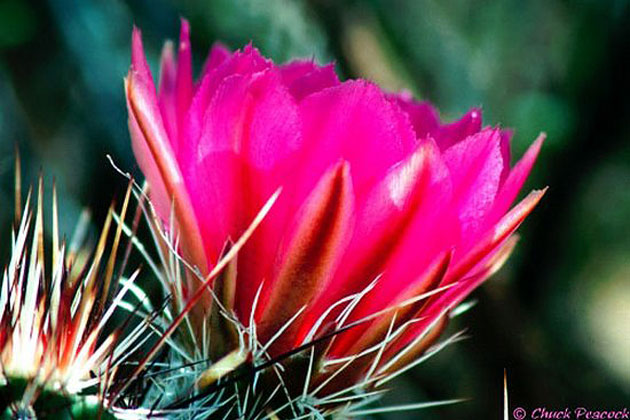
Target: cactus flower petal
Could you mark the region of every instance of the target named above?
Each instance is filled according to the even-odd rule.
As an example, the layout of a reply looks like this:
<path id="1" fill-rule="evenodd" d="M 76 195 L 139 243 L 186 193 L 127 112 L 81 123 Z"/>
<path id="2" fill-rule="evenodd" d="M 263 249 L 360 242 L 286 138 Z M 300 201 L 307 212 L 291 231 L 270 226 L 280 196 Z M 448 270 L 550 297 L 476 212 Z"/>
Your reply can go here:
<path id="1" fill-rule="evenodd" d="M 226 249 L 245 232 L 269 198 L 282 187 L 282 193 L 231 264 L 229 304 L 241 324 L 256 328 L 256 336 L 273 356 L 288 354 L 313 339 L 337 330 L 316 352 L 325 360 L 343 359 L 380 345 L 379 358 L 361 357 L 350 369 L 357 378 L 376 369 L 388 373 L 410 357 L 422 354 L 446 326 L 450 311 L 501 266 L 516 244 L 515 230 L 539 202 L 545 190 L 535 191 L 511 208 L 535 162 L 544 139 L 542 134 L 514 167 L 510 167 L 510 130 L 482 126 L 481 109 L 472 109 L 455 122 L 443 123 L 436 109 L 427 102 L 417 102 L 407 93 L 388 94 L 367 80 L 339 81 L 332 65 L 320 66 L 311 60 L 297 60 L 280 66 L 262 56 L 251 44 L 233 53 L 220 43 L 212 46 L 198 81 L 193 80 L 189 24 L 183 19 L 177 54 L 168 42 L 163 49 L 158 92 L 144 57 L 139 30 L 132 32 L 132 64 L 125 84 L 133 151 L 150 187 L 150 195 L 166 227 L 173 207 L 183 254 L 205 274 L 215 267 Z M 325 383 L 333 369 L 313 372 L 313 386 Z"/>

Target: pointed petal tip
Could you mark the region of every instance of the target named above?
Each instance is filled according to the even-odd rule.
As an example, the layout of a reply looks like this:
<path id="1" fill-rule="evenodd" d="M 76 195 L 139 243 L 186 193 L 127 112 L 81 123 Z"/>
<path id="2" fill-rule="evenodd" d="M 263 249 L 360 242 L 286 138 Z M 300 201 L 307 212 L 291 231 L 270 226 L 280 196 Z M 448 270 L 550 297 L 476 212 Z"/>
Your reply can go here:
<path id="1" fill-rule="evenodd" d="M 276 66 L 271 59 L 264 56 L 257 47 L 254 46 L 253 41 L 250 40 L 245 46 L 239 49 L 235 50 L 233 55 L 245 57 L 253 62 L 259 61 L 266 63 L 267 66 Z"/>
<path id="2" fill-rule="evenodd" d="M 144 57 L 143 45 L 142 40 L 142 33 L 140 28 L 134 24 L 132 31 L 132 64 L 137 60 Z"/>
<path id="3" fill-rule="evenodd" d="M 350 173 L 350 163 L 346 160 L 344 159 L 339 161 L 338 166 L 338 170 L 343 177 L 348 177 Z"/>
<path id="4" fill-rule="evenodd" d="M 508 219 L 518 220 L 517 225 L 520 224 L 539 203 L 547 191 L 549 187 L 543 187 L 545 188 L 532 190 L 528 195 L 524 198 L 507 214 L 505 218 Z M 507 217 L 511 215 L 513 217 Z"/>
<path id="5" fill-rule="evenodd" d="M 162 56 L 163 58 L 166 54 L 167 55 L 174 57 L 174 44 L 172 40 L 169 39 L 164 42 L 162 50 Z"/>
<path id="6" fill-rule="evenodd" d="M 536 207 L 549 188 L 548 186 L 541 189 L 534 189 L 513 208 L 511 212 L 517 213 L 521 221 Z"/>
<path id="7" fill-rule="evenodd" d="M 180 49 L 186 46 L 186 47 L 190 45 L 190 26 L 189 21 L 182 17 L 180 17 Z"/>
<path id="8" fill-rule="evenodd" d="M 211 50 L 217 48 L 228 52 L 231 53 L 231 52 L 230 48 L 223 42 L 218 40 L 216 41 L 214 41 L 211 47 Z"/>
<path id="9" fill-rule="evenodd" d="M 290 319 L 307 305 L 324 289 L 341 260 L 351 229 L 354 204 L 354 200 L 348 162 L 340 160 L 323 175 L 296 215 L 283 251 L 282 263 L 273 279 L 266 295 L 258 306 L 256 316 L 259 321 L 259 336 L 268 338 Z M 285 337 L 281 337 L 275 342 L 273 349 L 285 348 L 293 335 L 288 332 Z M 299 325 L 289 327 L 297 332 Z"/>
<path id="10" fill-rule="evenodd" d="M 546 140 L 547 136 L 546 132 L 541 132 L 528 148 L 525 153 L 521 159 L 521 161 L 526 162 L 526 164 L 530 169 L 527 169 L 527 173 L 530 170 L 536 160 L 543 145 Z"/>
<path id="11" fill-rule="evenodd" d="M 132 33 L 132 40 L 131 63 L 129 74 L 133 78 L 140 78 L 144 84 L 150 88 L 153 88 L 153 81 L 151 71 L 147 62 L 143 46 L 141 30 L 136 26 L 134 25 Z"/>
<path id="12" fill-rule="evenodd" d="M 141 31 L 139 27 L 134 23 L 132 27 L 132 36 L 134 39 L 138 37 L 141 37 Z"/>
<path id="13" fill-rule="evenodd" d="M 547 138 L 547 136 L 546 132 L 541 132 L 530 146 L 527 151 L 526 154 L 532 152 L 536 157 L 545 142 Z"/>
<path id="14" fill-rule="evenodd" d="M 132 65 L 129 69 L 128 74 L 123 78 L 124 82 L 125 92 L 128 98 L 132 98 L 131 97 L 132 92 L 136 89 L 136 85 L 143 79 L 140 75 L 138 70 Z"/>
<path id="15" fill-rule="evenodd" d="M 480 123 L 482 119 L 482 111 L 481 107 L 474 107 L 470 109 L 466 115 L 468 117 L 469 117 L 472 122 L 477 122 L 478 119 Z"/>
<path id="16" fill-rule="evenodd" d="M 320 66 L 323 68 L 330 69 L 334 72 L 337 63 L 336 60 L 334 60 Z M 313 64 L 318 65 L 315 59 L 316 58 L 312 58 Z"/>
<path id="17" fill-rule="evenodd" d="M 543 145 L 546 141 L 547 135 L 545 132 L 541 132 L 528 149 L 525 154 L 526 157 L 532 161 L 532 165 L 537 158 Z"/>
<path id="18" fill-rule="evenodd" d="M 486 273 L 483 277 L 488 278 L 492 276 L 502 268 L 515 249 L 521 237 L 517 234 L 512 234 L 514 235 L 509 236 L 496 252 L 490 259 L 487 264 L 485 268 Z"/>

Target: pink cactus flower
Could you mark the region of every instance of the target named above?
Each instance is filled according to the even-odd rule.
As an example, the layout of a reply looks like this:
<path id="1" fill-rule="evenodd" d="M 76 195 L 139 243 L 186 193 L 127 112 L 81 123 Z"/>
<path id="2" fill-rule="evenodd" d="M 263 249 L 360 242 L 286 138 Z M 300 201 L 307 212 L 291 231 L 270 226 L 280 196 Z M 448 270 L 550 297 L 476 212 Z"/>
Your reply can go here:
<path id="1" fill-rule="evenodd" d="M 513 204 L 536 159 L 544 137 L 539 137 L 515 166 L 510 166 L 510 131 L 482 125 L 481 111 L 475 108 L 453 123 L 443 123 L 430 103 L 416 101 L 407 94 L 389 94 L 367 80 L 340 81 L 331 65 L 319 66 L 311 60 L 299 60 L 278 66 L 250 45 L 233 53 L 218 43 L 212 47 L 198 80 L 193 79 L 188 23 L 183 20 L 177 56 L 170 42 L 163 49 L 157 90 L 145 58 L 139 29 L 133 31 L 132 64 L 125 84 L 133 151 L 150 187 L 150 197 L 166 226 L 174 210 L 182 254 L 204 274 L 213 268 L 230 242 L 240 237 L 270 197 L 281 187 L 279 198 L 238 255 L 230 308 L 243 324 L 256 323 L 257 337 L 263 344 L 285 326 L 270 348 L 271 354 L 283 354 L 336 327 L 344 306 L 338 303 L 349 296 L 365 293 L 344 315 L 346 324 L 363 320 L 335 337 L 325 351 L 324 358 L 331 359 L 357 354 L 382 340 L 392 325 L 409 325 L 381 351 L 381 365 L 392 361 L 403 349 L 417 356 L 436 338 L 449 318 L 449 312 L 497 269 L 515 245 L 513 233 L 539 201 L 545 191 L 533 191 L 517 204 Z"/>

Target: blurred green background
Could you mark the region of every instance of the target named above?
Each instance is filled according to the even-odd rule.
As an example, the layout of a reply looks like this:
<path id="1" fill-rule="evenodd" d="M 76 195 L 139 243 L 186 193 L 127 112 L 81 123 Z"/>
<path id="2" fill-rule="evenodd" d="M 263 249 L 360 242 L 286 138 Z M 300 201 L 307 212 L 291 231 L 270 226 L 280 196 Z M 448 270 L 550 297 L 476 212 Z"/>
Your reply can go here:
<path id="1" fill-rule="evenodd" d="M 407 89 L 437 104 L 445 119 L 453 119 L 472 106 L 483 106 L 486 123 L 515 128 L 514 153 L 518 157 L 541 130 L 549 137 L 527 189 L 550 185 L 546 198 L 521 229 L 522 240 L 508 266 L 472 296 L 479 304 L 451 325 L 451 332 L 467 327 L 469 339 L 450 347 L 402 379 L 382 404 L 468 397 L 469 401 L 457 405 L 382 417 L 400 419 L 502 419 L 502 370 L 507 367 L 512 407 L 559 409 L 583 406 L 598 410 L 630 407 L 630 4 L 624 0 L 448 0 L 274 0 L 134 1 L 58 0 L 38 1 L 0 0 L 0 227 L 2 255 L 6 255 L 12 212 L 14 146 L 20 145 L 27 181 L 32 182 L 40 169 L 55 176 L 60 191 L 64 230 L 69 233 L 83 206 L 92 208 L 99 222 L 113 196 L 120 196 L 125 183 L 104 157 L 109 153 L 121 168 L 138 173 L 129 147 L 122 81 L 129 65 L 131 24 L 142 27 L 146 48 L 154 70 L 164 37 L 177 38 L 180 15 L 190 19 L 196 62 L 199 66 L 212 42 L 219 39 L 235 49 L 252 40 L 265 54 L 281 62 L 294 57 L 314 57 L 321 63 L 334 60 L 340 77 L 369 77 L 391 90 Z"/>

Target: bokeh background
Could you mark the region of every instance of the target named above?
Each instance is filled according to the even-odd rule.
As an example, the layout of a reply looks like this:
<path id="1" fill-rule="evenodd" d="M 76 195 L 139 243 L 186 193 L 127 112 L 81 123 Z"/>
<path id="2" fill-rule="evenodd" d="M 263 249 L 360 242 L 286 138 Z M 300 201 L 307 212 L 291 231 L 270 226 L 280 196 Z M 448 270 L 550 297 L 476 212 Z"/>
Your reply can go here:
<path id="1" fill-rule="evenodd" d="M 445 119 L 454 119 L 472 106 L 482 106 L 486 123 L 515 128 L 514 153 L 518 157 L 541 130 L 549 136 L 527 189 L 550 185 L 546 198 L 521 229 L 522 241 L 507 266 L 472 296 L 479 303 L 450 326 L 452 333 L 466 327 L 469 339 L 448 348 L 400 380 L 382 405 L 465 397 L 468 401 L 456 405 L 380 417 L 396 419 L 502 419 L 502 370 L 507 367 L 511 407 L 559 409 L 583 406 L 598 410 L 630 407 L 630 2 L 625 0 L 362 0 L 220 0 L 186 1 L 56 0 L 42 1 L 0 0 L 0 227 L 2 256 L 8 251 L 12 210 L 14 148 L 20 146 L 26 181 L 33 183 L 40 169 L 56 178 L 62 209 L 62 226 L 68 234 L 83 207 L 90 207 L 98 224 L 112 198 L 120 195 L 126 183 L 105 158 L 108 153 L 121 168 L 137 173 L 127 135 L 122 79 L 130 61 L 130 35 L 132 24 L 140 25 L 154 73 L 163 38 L 177 38 L 180 15 L 191 20 L 193 46 L 198 66 L 212 42 L 219 39 L 235 49 L 251 41 L 267 55 L 281 62 L 293 57 L 314 57 L 322 63 L 334 60 L 341 78 L 368 77 L 390 90 L 408 89 L 419 97 L 435 102 Z"/>

